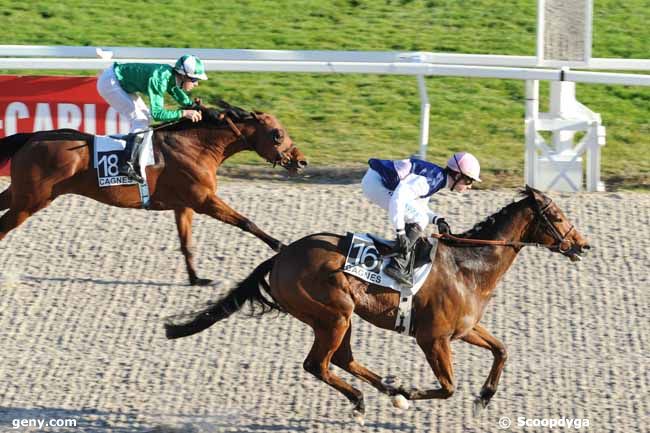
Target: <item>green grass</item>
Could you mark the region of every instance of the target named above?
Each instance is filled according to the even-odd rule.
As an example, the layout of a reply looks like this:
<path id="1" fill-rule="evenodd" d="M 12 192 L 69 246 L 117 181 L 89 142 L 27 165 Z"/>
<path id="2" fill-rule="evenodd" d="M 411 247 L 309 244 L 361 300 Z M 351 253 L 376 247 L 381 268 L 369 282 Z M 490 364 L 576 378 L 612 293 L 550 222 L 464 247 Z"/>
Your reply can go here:
<path id="1" fill-rule="evenodd" d="M 241 0 L 237 2 L 158 1 L 136 1 L 88 2 L 79 0 L 19 2 L 1 0 L 2 19 L 12 27 L 3 36 L 2 44 L 20 44 L 213 48 L 425 51 L 523 55 L 535 55 L 536 23 L 535 1 L 457 0 L 400 1 L 388 0 L 283 1 Z M 210 79 L 193 93 L 208 102 L 219 97 L 241 106 L 271 112 L 279 118 L 314 165 L 362 165 L 369 156 L 396 158 L 413 154 L 418 150 L 419 102 L 415 77 L 359 75 L 236 73 L 210 73 Z M 482 161 L 489 185 L 522 182 L 524 149 L 523 140 L 524 83 L 520 81 L 436 77 L 426 79 L 432 107 L 428 159 L 442 162 L 452 151 L 468 149 Z M 650 88 L 580 84 L 577 88 L 578 100 L 602 115 L 608 134 L 602 157 L 602 175 L 611 186 L 642 189 L 650 183 Z M 595 2 L 593 57 L 648 58 L 650 10 L 645 0 L 599 0 Z M 248 154 L 235 157 L 229 164 L 264 164 L 256 155 Z M 547 85 L 543 85 L 542 97 L 547 99 Z"/>

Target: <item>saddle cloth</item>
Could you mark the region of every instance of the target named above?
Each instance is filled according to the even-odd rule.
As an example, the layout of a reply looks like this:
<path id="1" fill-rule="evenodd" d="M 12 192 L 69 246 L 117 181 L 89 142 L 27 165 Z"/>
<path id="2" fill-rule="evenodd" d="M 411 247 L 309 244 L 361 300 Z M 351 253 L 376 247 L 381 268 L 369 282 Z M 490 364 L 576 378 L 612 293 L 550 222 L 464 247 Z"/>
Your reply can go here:
<path id="1" fill-rule="evenodd" d="M 426 279 L 432 267 L 431 261 L 414 269 L 413 276 L 413 287 L 405 287 L 383 272 L 391 258 L 385 258 L 381 256 L 372 239 L 366 233 L 351 233 L 351 239 L 350 246 L 343 269 L 344 272 L 355 276 L 367 282 L 377 285 L 390 288 L 399 292 L 405 296 L 410 296 L 415 295 L 422 286 Z M 435 244 L 434 249 L 431 254 L 435 254 Z"/>
<path id="2" fill-rule="evenodd" d="M 127 141 L 117 136 L 95 136 L 94 143 L 94 159 L 93 167 L 97 169 L 99 186 L 104 187 L 119 185 L 129 185 L 138 183 L 119 173 L 118 170 L 120 164 L 130 157 L 131 150 L 131 146 L 127 146 Z M 154 131 L 149 131 L 145 133 L 144 142 L 144 146 L 140 154 L 139 162 L 141 174 L 146 183 L 146 167 L 155 163 L 151 136 Z"/>

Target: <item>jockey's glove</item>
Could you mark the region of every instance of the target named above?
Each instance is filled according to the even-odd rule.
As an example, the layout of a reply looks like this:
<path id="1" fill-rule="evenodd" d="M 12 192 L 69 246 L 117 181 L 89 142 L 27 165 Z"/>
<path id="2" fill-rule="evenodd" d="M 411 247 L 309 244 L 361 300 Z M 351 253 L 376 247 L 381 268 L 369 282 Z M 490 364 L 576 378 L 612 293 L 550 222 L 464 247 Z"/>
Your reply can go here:
<path id="1" fill-rule="evenodd" d="M 405 254 L 408 252 L 409 246 L 409 240 L 407 236 L 406 235 L 405 230 L 401 229 L 403 230 L 397 230 L 397 242 L 398 252 L 401 254 Z"/>
<path id="2" fill-rule="evenodd" d="M 451 234 L 451 230 L 449 225 L 445 220 L 444 218 L 438 218 L 436 221 L 437 229 L 438 227 L 438 232 L 441 234 Z"/>

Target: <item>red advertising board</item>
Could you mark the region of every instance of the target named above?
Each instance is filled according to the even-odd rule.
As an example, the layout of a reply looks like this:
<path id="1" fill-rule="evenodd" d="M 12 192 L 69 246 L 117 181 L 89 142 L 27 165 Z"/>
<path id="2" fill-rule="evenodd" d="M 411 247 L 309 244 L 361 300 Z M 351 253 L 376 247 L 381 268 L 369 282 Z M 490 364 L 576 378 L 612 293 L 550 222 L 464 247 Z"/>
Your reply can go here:
<path id="1" fill-rule="evenodd" d="M 96 77 L 16 76 L 0 76 L 0 138 L 19 132 L 30 132 L 63 128 L 70 128 L 93 134 L 105 135 L 103 134 L 128 133 L 129 123 L 123 121 L 96 91 Z M 7 176 L 9 172 L 9 164 L 0 170 L 0 176 Z"/>

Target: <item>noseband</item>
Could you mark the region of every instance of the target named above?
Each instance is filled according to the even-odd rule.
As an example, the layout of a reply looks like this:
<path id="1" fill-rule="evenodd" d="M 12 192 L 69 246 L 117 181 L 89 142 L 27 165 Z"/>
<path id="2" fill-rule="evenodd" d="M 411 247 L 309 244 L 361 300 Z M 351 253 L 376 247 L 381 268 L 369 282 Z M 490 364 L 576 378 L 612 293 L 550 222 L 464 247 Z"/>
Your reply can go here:
<path id="1" fill-rule="evenodd" d="M 255 145 L 255 141 L 252 146 L 249 143 L 245 135 L 243 135 L 239 129 L 226 113 L 222 113 L 221 116 L 227 123 L 231 129 L 235 134 L 237 138 L 242 140 L 245 146 L 251 148 L 260 155 L 262 155 L 259 151 Z M 279 161 L 284 168 L 285 166 L 284 161 L 291 161 L 290 155 L 289 158 L 286 153 L 276 149 L 277 155 L 276 159 L 272 161 L 266 158 L 265 159 L 275 167 Z M 294 147 L 293 142 L 290 147 L 285 152 L 290 152 Z M 257 115 L 252 117 L 259 122 Z"/>

